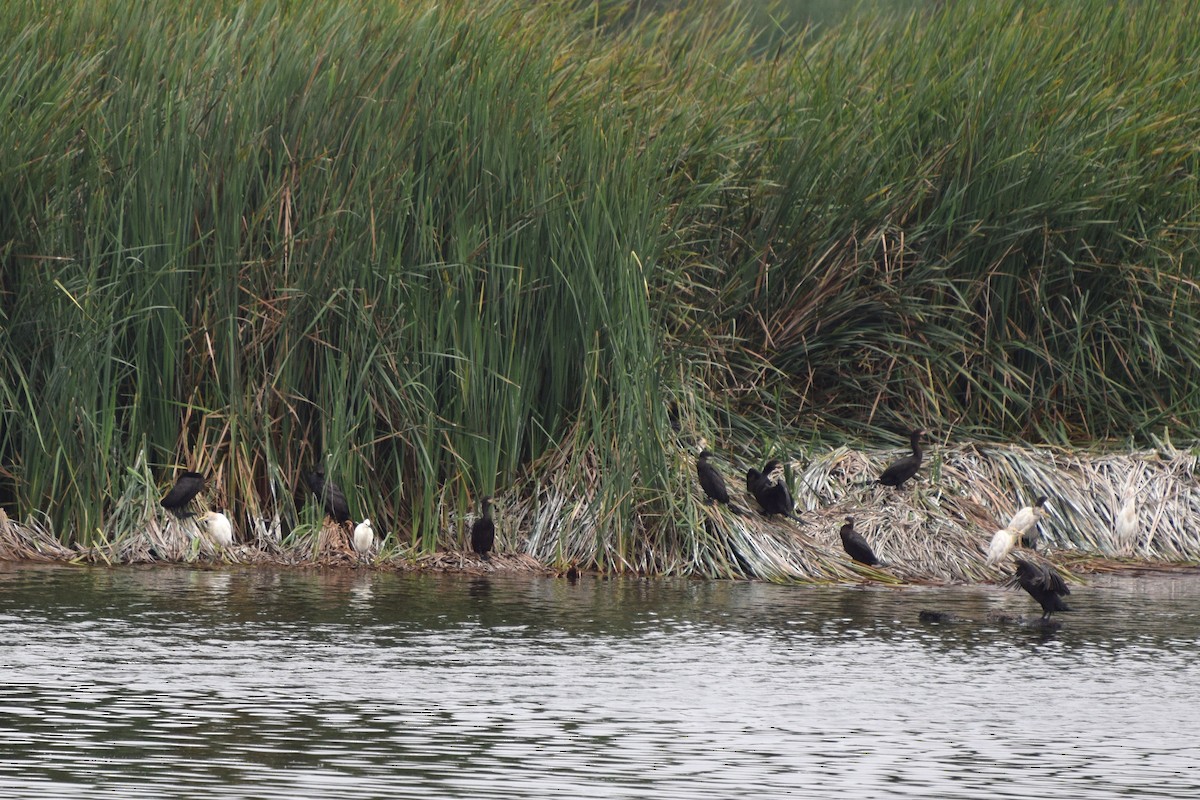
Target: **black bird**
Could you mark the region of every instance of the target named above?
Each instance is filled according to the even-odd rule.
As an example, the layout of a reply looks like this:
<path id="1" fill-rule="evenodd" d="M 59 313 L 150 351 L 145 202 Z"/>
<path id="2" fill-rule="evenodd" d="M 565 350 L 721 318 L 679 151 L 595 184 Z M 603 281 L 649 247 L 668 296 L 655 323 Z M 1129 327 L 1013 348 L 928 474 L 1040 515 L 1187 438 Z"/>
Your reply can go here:
<path id="1" fill-rule="evenodd" d="M 490 496 L 485 496 L 480 499 L 480 518 L 474 522 L 471 531 L 471 546 L 473 551 L 485 560 L 489 560 L 489 552 L 493 549 L 495 537 L 495 526 L 491 513 L 491 505 L 492 501 Z"/>
<path id="2" fill-rule="evenodd" d="M 186 512 L 186 507 L 204 487 L 204 478 L 201 473 L 193 471 L 185 471 L 177 479 L 173 487 L 161 500 L 161 505 L 181 520 L 194 515 L 194 512 Z"/>
<path id="3" fill-rule="evenodd" d="M 1045 564 L 1035 564 L 1017 557 L 1015 573 L 1007 584 L 1011 587 L 1019 586 L 1023 589 L 1040 604 L 1044 612 L 1042 619 L 1048 620 L 1053 612 L 1068 612 L 1072 610 L 1062 598 L 1071 592 L 1062 578 L 1053 568 Z"/>
<path id="4" fill-rule="evenodd" d="M 758 500 L 761 493 L 768 482 L 768 478 L 761 473 L 758 469 L 752 467 L 746 471 L 746 487 L 748 492 Z"/>
<path id="5" fill-rule="evenodd" d="M 885 469 L 878 479 L 878 483 L 886 486 L 899 487 L 916 474 L 922 462 L 922 453 L 920 445 L 921 437 L 925 434 L 925 430 L 913 430 L 910 436 L 912 454 L 898 459 Z"/>
<path id="6" fill-rule="evenodd" d="M 741 509 L 731 503 L 726 485 L 722 476 L 713 465 L 707 460 L 715 454 L 706 449 L 699 454 L 696 464 L 697 474 L 701 486 L 707 497 L 716 502 L 727 505 L 735 513 L 742 513 Z"/>
<path id="7" fill-rule="evenodd" d="M 780 466 L 780 462 L 776 460 L 770 460 L 765 465 L 756 483 L 757 491 L 750 487 L 750 474 L 747 475 L 747 484 L 763 509 L 766 515 L 780 514 L 799 521 L 799 517 L 795 513 L 795 504 L 790 491 L 782 475 L 776 480 L 772 480 L 771 476 Z"/>
<path id="8" fill-rule="evenodd" d="M 341 524 L 351 520 L 348 504 L 342 491 L 332 480 L 325 478 L 324 467 L 317 467 L 312 471 L 305 474 L 304 478 L 309 488 L 321 503 L 327 515 L 332 518 L 335 523 Z"/>
<path id="9" fill-rule="evenodd" d="M 875 566 L 881 563 L 863 536 L 854 530 L 854 521 L 852 517 L 847 517 L 845 523 L 840 529 L 839 533 L 844 550 L 853 560 L 869 566 Z"/>

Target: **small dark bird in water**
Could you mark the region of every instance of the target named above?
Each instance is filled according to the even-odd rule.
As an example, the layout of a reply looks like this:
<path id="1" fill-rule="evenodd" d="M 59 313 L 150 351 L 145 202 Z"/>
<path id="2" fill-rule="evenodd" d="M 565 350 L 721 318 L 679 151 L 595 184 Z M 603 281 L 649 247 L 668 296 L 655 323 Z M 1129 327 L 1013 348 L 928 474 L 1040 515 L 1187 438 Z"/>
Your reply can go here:
<path id="1" fill-rule="evenodd" d="M 699 454 L 696 464 L 697 474 L 701 487 L 707 497 L 716 502 L 727 505 L 735 513 L 742 513 L 741 509 L 731 503 L 726 485 L 722 476 L 708 460 L 714 454 L 706 449 Z"/>
<path id="2" fill-rule="evenodd" d="M 1008 586 L 1019 586 L 1023 589 L 1040 604 L 1044 612 L 1042 619 L 1048 621 L 1053 612 L 1068 612 L 1072 610 L 1062 598 L 1071 592 L 1062 578 L 1053 568 L 1045 564 L 1034 564 L 1023 559 L 1016 558 L 1016 570 L 1009 582 Z"/>
<path id="3" fill-rule="evenodd" d="M 309 488 L 321 503 L 327 515 L 336 523 L 340 524 L 348 522 L 351 518 L 347 501 L 341 489 L 331 480 L 326 478 L 323 467 L 317 467 L 312 471 L 305 474 L 305 480 Z"/>
<path id="4" fill-rule="evenodd" d="M 471 530 L 471 546 L 473 551 L 485 560 L 489 560 L 489 553 L 493 549 L 495 537 L 495 525 L 491 513 L 492 500 L 490 496 L 485 496 L 480 499 L 480 516 L 474 523 Z"/>
<path id="5" fill-rule="evenodd" d="M 844 550 L 853 560 L 869 566 L 875 566 L 881 563 L 863 536 L 854 529 L 854 521 L 852 517 L 847 517 L 845 523 L 840 529 L 839 533 Z"/>
<path id="6" fill-rule="evenodd" d="M 898 459 L 885 469 L 878 479 L 878 483 L 886 486 L 900 487 L 917 473 L 921 465 L 923 455 L 920 445 L 921 437 L 925 434 L 925 430 L 913 430 L 910 436 L 912 454 Z"/>
<path id="7" fill-rule="evenodd" d="M 766 515 L 780 514 L 799 521 L 799 516 L 795 514 L 795 505 L 792 495 L 782 474 L 773 479 L 772 475 L 782 466 L 778 460 L 770 460 L 765 465 L 756 482 L 757 491 L 751 487 L 751 492 L 762 507 Z M 748 488 L 750 488 L 750 476 L 748 472 L 747 480 Z"/>
<path id="8" fill-rule="evenodd" d="M 186 507 L 204 487 L 204 478 L 201 473 L 193 471 L 185 471 L 177 479 L 173 487 L 161 500 L 161 505 L 177 517 L 183 519 L 194 515 L 194 513 L 186 511 Z"/>

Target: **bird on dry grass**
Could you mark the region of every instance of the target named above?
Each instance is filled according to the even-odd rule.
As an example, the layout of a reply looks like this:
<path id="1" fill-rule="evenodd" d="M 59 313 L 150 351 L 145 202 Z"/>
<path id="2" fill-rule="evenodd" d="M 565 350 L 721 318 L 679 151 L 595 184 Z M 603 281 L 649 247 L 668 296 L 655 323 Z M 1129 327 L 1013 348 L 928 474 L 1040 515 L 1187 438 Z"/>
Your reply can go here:
<path id="1" fill-rule="evenodd" d="M 213 510 L 204 513 L 197 518 L 197 522 L 203 525 L 205 532 L 212 543 L 217 546 L 223 548 L 230 547 L 233 543 L 233 531 L 231 522 L 225 514 L 218 510 Z"/>
<path id="2" fill-rule="evenodd" d="M 705 494 L 711 501 L 726 505 L 735 513 L 742 513 L 741 509 L 731 503 L 726 484 L 722 475 L 708 460 L 715 455 L 710 451 L 706 449 L 699 454 L 696 464 L 697 474 L 700 485 Z"/>
<path id="3" fill-rule="evenodd" d="M 332 480 L 327 478 L 323 467 L 317 467 L 312 471 L 305 474 L 304 478 L 309 488 L 321 503 L 325 512 L 335 523 L 342 524 L 350 521 L 351 517 L 347 501 L 342 491 Z"/>
<path id="4" fill-rule="evenodd" d="M 892 487 L 900 487 L 907 481 L 916 475 L 922 463 L 923 455 L 921 448 L 921 439 L 927 431 L 921 430 L 915 430 L 910 433 L 911 455 L 900 458 L 887 467 L 877 480 L 879 484 Z"/>
<path id="5" fill-rule="evenodd" d="M 782 470 L 782 464 L 777 460 L 769 460 L 764 466 L 761 473 L 756 470 L 749 470 L 747 474 L 747 488 L 755 498 L 767 516 L 778 514 L 800 521 L 799 517 L 795 512 L 795 503 Z"/>
<path id="6" fill-rule="evenodd" d="M 852 517 L 847 517 L 844 525 L 841 526 L 839 533 L 844 550 L 853 560 L 869 566 L 876 566 L 882 563 L 874 553 L 872 549 L 863 536 L 854 529 L 854 521 Z"/>
<path id="7" fill-rule="evenodd" d="M 171 490 L 164 496 L 160 502 L 162 506 L 180 519 L 194 516 L 194 512 L 187 512 L 186 507 L 204 487 L 204 478 L 201 473 L 193 471 L 185 471 L 177 479 Z"/>
<path id="8" fill-rule="evenodd" d="M 1016 512 L 1010 520 L 1006 528 L 1022 535 L 1035 526 L 1037 522 L 1045 516 L 1046 510 L 1047 496 L 1038 496 L 1033 505 L 1025 507 Z"/>
<path id="9" fill-rule="evenodd" d="M 365 519 L 354 528 L 352 539 L 352 544 L 355 552 L 359 554 L 360 558 L 365 556 L 371 549 L 374 545 L 375 537 L 371 521 L 370 519 Z"/>
<path id="10" fill-rule="evenodd" d="M 1136 544 L 1139 523 L 1136 499 L 1131 496 L 1121 508 L 1117 515 L 1114 526 L 1114 532 L 1116 536 L 1116 543 L 1121 555 L 1132 555 Z"/>
<path id="11" fill-rule="evenodd" d="M 1071 592 L 1063 579 L 1053 568 L 1046 564 L 1035 564 L 1017 557 L 1015 572 L 1007 585 L 1013 587 L 1018 586 L 1023 589 L 1040 604 L 1043 610 L 1042 620 L 1049 620 L 1053 612 L 1068 612 L 1073 611 L 1062 598 Z"/>
<path id="12" fill-rule="evenodd" d="M 1021 536 L 1020 532 L 1007 528 L 1002 528 L 995 533 L 989 545 L 986 562 L 989 565 L 995 565 L 1001 562 L 1011 551 Z"/>
<path id="13" fill-rule="evenodd" d="M 473 551 L 486 561 L 490 559 L 489 553 L 494 548 L 495 534 L 495 526 L 491 512 L 492 500 L 490 496 L 485 496 L 480 499 L 480 516 L 474 523 L 471 530 L 471 546 Z"/>

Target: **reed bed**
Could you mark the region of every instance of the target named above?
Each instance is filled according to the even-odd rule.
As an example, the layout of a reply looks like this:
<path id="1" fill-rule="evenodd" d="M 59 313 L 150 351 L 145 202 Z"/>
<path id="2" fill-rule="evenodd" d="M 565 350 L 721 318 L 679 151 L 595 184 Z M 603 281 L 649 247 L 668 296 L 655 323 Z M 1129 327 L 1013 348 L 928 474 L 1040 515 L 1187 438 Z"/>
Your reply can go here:
<path id="1" fill-rule="evenodd" d="M 618 5 L 485 2 L 83 0 L 47 14 L 44 2 L 17 0 L 0 14 L 0 506 L 9 510 L 14 553 L 49 547 L 116 561 L 226 558 L 185 526 L 159 520 L 156 502 L 182 468 L 209 476 L 205 504 L 225 508 L 256 558 L 334 559 L 299 475 L 320 462 L 345 490 L 355 518 L 372 517 L 390 558 L 407 562 L 462 548 L 463 524 L 481 494 L 498 495 L 520 552 L 544 563 L 620 571 L 844 580 L 863 576 L 835 551 L 836 516 L 863 507 L 862 526 L 894 560 L 896 580 L 991 578 L 977 566 L 979 530 L 1029 486 L 1062 485 L 1050 532 L 1057 547 L 1111 557 L 1196 558 L 1196 500 L 1181 471 L 1174 482 L 1152 461 L 1092 461 L 1098 447 L 1141 452 L 1156 435 L 1192 442 L 1200 435 L 1200 118 L 1191 3 L 933 2 L 902 14 L 865 10 L 828 29 L 763 36 L 730 10 L 631 15 Z M 811 512 L 798 527 L 727 515 L 697 506 L 691 460 L 701 439 L 728 453 L 812 452 L 790 466 L 812 486 L 798 493 Z M 943 449 L 927 484 L 914 494 L 863 494 L 851 484 L 878 464 L 869 452 L 913 424 L 984 445 Z M 1118 496 L 1138 491 L 1152 538 L 1130 544 L 1102 538 Z"/>
<path id="2" fill-rule="evenodd" d="M 742 513 L 706 503 L 685 458 L 678 479 L 689 517 L 675 522 L 678 529 L 692 528 L 686 555 L 650 552 L 641 563 L 614 564 L 596 556 L 596 498 L 569 495 L 560 487 L 532 499 L 499 497 L 497 505 L 499 551 L 486 561 L 466 551 L 466 537 L 474 515 L 461 515 L 439 538 L 457 546 L 432 552 L 386 539 L 370 556 L 358 556 L 348 547 L 348 529 L 328 522 L 293 532 L 283 543 L 261 532 L 273 526 L 240 532 L 238 545 L 225 549 L 214 548 L 191 519 L 179 520 L 152 510 L 136 533 L 113 542 L 73 548 L 62 546 L 44 525 L 18 523 L 0 516 L 0 559 L 119 563 L 184 562 L 198 564 L 238 563 L 461 572 L 480 575 L 501 572 L 563 573 L 569 566 L 613 571 L 761 579 L 777 582 L 873 582 L 887 585 L 996 582 L 1011 573 L 1011 559 L 993 567 L 984 562 L 991 535 L 1017 511 L 1043 493 L 1050 498 L 1047 516 L 1039 523 L 1036 549 L 1017 548 L 1021 558 L 1049 561 L 1070 577 L 1096 571 L 1200 565 L 1200 543 L 1194 533 L 1200 524 L 1200 455 L 1166 448 L 1132 454 L 1083 454 L 1059 449 L 970 444 L 935 448 L 927 469 L 902 489 L 881 488 L 871 479 L 901 451 L 858 451 L 843 447 L 821 450 L 788 464 L 801 520 L 762 517 L 749 494 L 732 491 Z M 842 549 L 837 530 L 848 515 L 885 563 L 872 568 L 849 560 Z M 1112 525 L 1117 510 L 1130 496 L 1138 498 L 1140 523 L 1135 541 L 1121 541 Z M 578 542 L 577 550 L 565 550 L 564 542 Z M 730 486 L 741 486 L 730 470 Z"/>

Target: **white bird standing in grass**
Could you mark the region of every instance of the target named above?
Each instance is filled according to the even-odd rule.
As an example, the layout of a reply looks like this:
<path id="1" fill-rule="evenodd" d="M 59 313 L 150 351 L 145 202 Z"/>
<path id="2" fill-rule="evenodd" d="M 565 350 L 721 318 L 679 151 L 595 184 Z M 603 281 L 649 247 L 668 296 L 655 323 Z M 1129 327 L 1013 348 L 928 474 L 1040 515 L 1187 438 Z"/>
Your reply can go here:
<path id="1" fill-rule="evenodd" d="M 1004 528 L 997 531 L 992 538 L 987 555 L 986 564 L 991 565 L 996 565 L 1008 555 L 1020 538 L 1022 534 L 1009 528 Z"/>
<path id="2" fill-rule="evenodd" d="M 365 519 L 355 527 L 353 534 L 353 546 L 356 552 L 361 556 L 369 552 L 374 544 L 374 533 L 370 519 Z"/>
<path id="3" fill-rule="evenodd" d="M 1121 555 L 1132 555 L 1135 546 L 1138 529 L 1138 516 L 1136 499 L 1131 496 L 1125 503 L 1116 517 L 1115 524 L 1116 543 Z"/>
<path id="4" fill-rule="evenodd" d="M 1022 535 L 1035 526 L 1038 521 L 1043 518 L 1046 512 L 1045 505 L 1048 498 L 1044 496 L 1039 496 L 1033 505 L 1022 508 L 1013 516 L 1006 527 L 1009 531 L 1015 531 L 1018 535 Z"/>
<path id="5" fill-rule="evenodd" d="M 197 520 L 203 524 L 206 535 L 213 544 L 221 548 L 225 548 L 233 545 L 233 529 L 230 521 L 221 511 L 207 511 Z"/>

